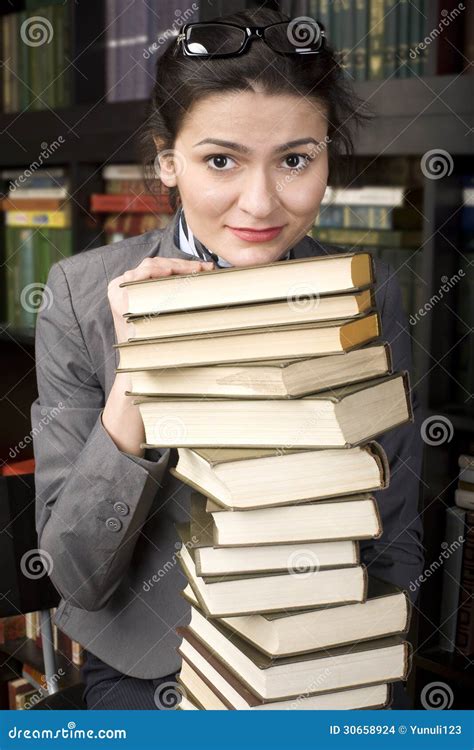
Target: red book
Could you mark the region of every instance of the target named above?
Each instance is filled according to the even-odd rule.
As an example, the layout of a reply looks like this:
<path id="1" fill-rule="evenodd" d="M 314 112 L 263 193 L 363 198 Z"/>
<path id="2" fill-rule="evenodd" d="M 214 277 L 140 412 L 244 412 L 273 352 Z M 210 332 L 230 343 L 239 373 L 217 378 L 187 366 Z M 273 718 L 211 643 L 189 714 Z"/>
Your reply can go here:
<path id="1" fill-rule="evenodd" d="M 8 641 L 15 640 L 26 636 L 26 626 L 25 615 L 21 614 L 15 616 L 0 618 L 0 643 L 4 643 Z"/>
<path id="2" fill-rule="evenodd" d="M 28 459 L 20 461 L 5 464 L 1 468 L 1 476 L 15 476 L 27 474 L 33 474 L 35 467 L 35 463 L 34 459 Z"/>
<path id="3" fill-rule="evenodd" d="M 174 213 L 172 209 L 167 195 L 158 195 L 144 194 L 140 195 L 128 194 L 119 195 L 109 194 L 91 194 L 91 212 L 104 213 L 113 212 L 120 213 L 124 212 L 131 213 L 166 213 L 170 214 Z"/>

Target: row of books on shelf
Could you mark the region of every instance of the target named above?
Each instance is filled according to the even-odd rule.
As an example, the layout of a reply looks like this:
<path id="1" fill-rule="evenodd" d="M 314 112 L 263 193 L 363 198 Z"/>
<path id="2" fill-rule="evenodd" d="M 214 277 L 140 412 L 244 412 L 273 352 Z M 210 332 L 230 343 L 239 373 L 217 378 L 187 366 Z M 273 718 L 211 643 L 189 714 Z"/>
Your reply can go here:
<path id="1" fill-rule="evenodd" d="M 474 655 L 474 455 L 461 454 L 458 460 L 459 475 L 454 495 L 455 505 L 446 509 L 446 522 L 443 549 L 443 578 L 440 620 L 440 648 L 451 653 L 460 653 L 469 658 Z"/>
<path id="2" fill-rule="evenodd" d="M 474 15 L 472 7 L 465 8 L 451 1 L 433 2 L 437 9 L 436 18 L 431 29 L 428 19 L 428 0 L 283 0 L 281 4 L 283 10 L 294 17 L 300 16 L 316 18 L 324 25 L 329 44 L 338 52 L 341 63 L 353 80 L 376 80 L 392 78 L 404 78 L 426 75 L 429 56 L 433 55 L 434 41 L 440 39 L 435 72 L 441 74 L 460 72 L 465 68 L 466 72 L 473 72 L 469 62 L 472 58 L 474 42 Z"/>
<path id="3" fill-rule="evenodd" d="M 0 205 L 4 213 L 3 257 L 5 272 L 5 309 L 1 311 L 1 318 L 13 327 L 34 328 L 37 313 L 41 306 L 41 297 L 51 264 L 71 255 L 73 251 L 72 242 L 70 185 L 65 170 L 61 168 L 51 168 L 47 170 L 38 170 L 28 176 L 17 170 L 3 170 L 1 177 L 10 185 Z M 103 171 L 106 194 L 91 196 L 90 216 L 96 215 L 97 238 L 100 245 L 103 231 L 108 243 L 164 226 L 171 212 L 166 192 L 155 197 L 145 193 L 145 186 L 139 168 L 124 166 L 105 167 Z"/>
<path id="4" fill-rule="evenodd" d="M 26 709 L 34 705 L 40 700 L 47 695 L 46 679 L 43 670 L 38 668 L 37 664 L 31 664 L 25 661 L 22 665 L 22 676 L 9 682 L 8 689 L 9 709 Z M 2 648 L 2 644 L 27 638 L 39 649 L 40 657 L 42 653 L 42 642 L 40 630 L 40 612 L 32 612 L 8 617 L 0 618 L 0 652 Z M 78 642 L 71 639 L 52 622 L 53 645 L 57 655 L 61 657 L 61 663 L 79 668 L 83 663 L 83 648 Z M 54 615 L 55 607 L 50 612 Z"/>
<path id="5" fill-rule="evenodd" d="M 71 103 L 71 82 L 70 78 L 72 67 L 70 61 L 72 56 L 69 23 L 69 10 L 63 2 L 54 4 L 46 0 L 39 4 L 31 0 L 26 0 L 26 9 L 18 13 L 10 13 L 0 17 L 0 45 L 1 57 L 5 61 L 0 70 L 0 88 L 3 112 L 10 113 L 28 110 L 32 111 L 50 108 L 63 108 Z"/>
<path id="6" fill-rule="evenodd" d="M 373 264 L 370 254 L 336 254 L 272 264 L 264 268 L 233 268 L 187 276 L 187 285 L 172 277 L 127 284 L 129 307 L 126 318 L 131 330 L 127 341 L 118 343 L 120 372 L 129 372 L 131 394 L 143 417 L 147 447 L 177 447 L 178 461 L 171 473 L 192 488 L 189 524 L 178 524 L 179 560 L 188 582 L 182 593 L 191 605 L 191 622 L 176 631 L 180 637 L 182 710 L 387 708 L 391 684 L 408 676 L 411 649 L 403 636 L 408 627 L 411 607 L 406 594 L 394 585 L 368 577 L 360 556 L 359 541 L 378 538 L 384 533 L 374 492 L 389 487 L 389 460 L 375 437 L 412 419 L 407 373 L 392 371 L 388 342 L 380 342 L 380 320 L 374 307 Z M 286 291 L 302 283 L 319 304 L 299 307 L 287 304 Z M 223 310 L 208 306 L 209 300 L 227 303 Z M 167 429 L 171 415 L 176 429 Z"/>
<path id="7" fill-rule="evenodd" d="M 293 17 L 311 17 L 320 20 L 325 27 L 329 42 L 338 52 L 349 75 L 357 80 L 376 80 L 393 77 L 402 78 L 425 74 L 427 56 L 433 54 L 434 42 L 439 44 L 437 73 L 461 72 L 463 66 L 472 73 L 472 66 L 465 63 L 473 57 L 474 31 L 472 7 L 462 8 L 452 0 L 436 3 L 439 12 L 433 28 L 428 28 L 427 0 L 284 0 L 281 4 L 282 10 Z M 0 39 L 2 58 L 8 61 L 1 69 L 0 87 L 4 112 L 66 107 L 71 103 L 70 61 L 75 55 L 71 46 L 70 11 L 61 0 L 26 0 L 25 9 L 18 13 L 9 13 L 0 18 Z M 170 0 L 156 8 L 141 2 L 132 4 L 126 0 L 105 0 L 104 28 L 106 67 L 106 99 L 110 102 L 144 99 L 148 97 L 154 82 L 156 62 L 171 39 L 175 38 L 183 24 L 199 20 L 199 10 L 193 6 L 183 13 L 177 0 Z"/>
<path id="8" fill-rule="evenodd" d="M 71 45 L 70 8 L 65 6 L 64 0 L 26 0 L 26 9 L 16 13 L 12 12 L 0 18 L 0 39 L 2 58 L 9 61 L 2 69 L 3 75 L 0 81 L 4 113 L 12 113 L 26 109 L 35 110 L 64 107 L 71 104 L 71 76 L 73 68 L 70 62 L 75 54 Z M 110 102 L 144 99 L 149 97 L 154 81 L 156 61 L 171 37 L 176 36 L 182 23 L 199 19 L 194 7 L 182 12 L 180 4 L 174 0 L 154 5 L 126 0 L 105 0 L 104 29 L 97 29 L 97 44 L 105 45 L 106 70 L 105 79 L 106 99 Z M 77 9 L 77 13 L 84 13 L 84 9 Z"/>
<path id="9" fill-rule="evenodd" d="M 42 643 L 40 631 L 40 612 L 30 612 L 0 619 L 0 645 L 8 641 L 24 638 L 30 639 L 35 643 L 38 648 L 42 649 Z M 53 639 L 54 649 L 69 662 L 78 666 L 82 665 L 83 661 L 82 646 L 77 642 L 72 640 L 64 633 L 57 628 L 56 624 L 52 623 Z M 50 611 L 53 617 L 55 613 L 55 607 Z"/>

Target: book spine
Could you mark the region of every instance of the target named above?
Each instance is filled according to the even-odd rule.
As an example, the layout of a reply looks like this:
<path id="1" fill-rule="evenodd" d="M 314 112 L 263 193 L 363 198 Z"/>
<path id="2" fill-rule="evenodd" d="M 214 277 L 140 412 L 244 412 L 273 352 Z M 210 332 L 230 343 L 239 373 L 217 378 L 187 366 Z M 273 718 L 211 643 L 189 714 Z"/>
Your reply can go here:
<path id="1" fill-rule="evenodd" d="M 417 0 L 411 0 L 408 7 L 408 43 L 407 58 L 408 74 L 411 76 L 419 76 L 421 72 L 421 55 L 418 46 L 420 39 L 420 17 L 423 18 L 422 14 L 421 3 Z"/>
<path id="2" fill-rule="evenodd" d="M 3 105 L 3 113 L 11 113 L 11 75 L 9 69 L 11 62 L 8 62 L 11 56 L 10 33 L 9 29 L 11 17 L 7 15 L 0 18 L 2 38 L 2 59 L 7 63 L 2 66 L 2 83 Z"/>
<path id="3" fill-rule="evenodd" d="M 407 232 L 387 230 L 359 229 L 320 227 L 313 227 L 312 232 L 313 238 L 324 243 L 340 245 L 352 245 L 385 248 L 401 247 L 412 248 L 418 247 L 422 240 L 420 232 L 414 231 Z"/>
<path id="4" fill-rule="evenodd" d="M 397 8 L 397 46 L 398 68 L 398 78 L 407 78 L 409 75 L 409 70 L 407 66 L 408 58 L 408 49 L 409 43 L 408 39 L 409 7 L 408 0 L 399 0 Z"/>
<path id="5" fill-rule="evenodd" d="M 63 228 L 69 226 L 69 215 L 65 209 L 60 211 L 47 211 L 43 212 L 27 211 L 9 211 L 6 216 L 6 225 L 13 227 L 42 227 L 47 226 L 57 228 Z"/>
<path id="6" fill-rule="evenodd" d="M 336 54 L 336 58 L 342 66 L 344 62 L 342 55 L 342 38 L 341 15 L 341 4 L 340 0 L 332 0 L 330 7 L 330 18 L 329 22 L 332 36 L 332 44 Z"/>
<path id="7" fill-rule="evenodd" d="M 332 35 L 333 30 L 330 24 L 331 20 L 330 11 L 330 5 L 329 0 L 320 0 L 319 5 L 319 19 L 326 30 L 327 40 L 330 47 L 334 46 Z"/>
<path id="8" fill-rule="evenodd" d="M 384 0 L 384 14 L 385 18 L 384 29 L 384 64 L 383 68 L 384 78 L 388 79 L 394 75 L 397 67 L 396 53 L 397 49 L 397 27 L 396 0 Z"/>
<path id="9" fill-rule="evenodd" d="M 18 14 L 17 37 L 19 68 L 18 78 L 15 80 L 19 91 L 19 105 L 18 109 L 25 110 L 30 106 L 33 100 L 31 89 L 31 83 L 29 67 L 29 58 L 32 47 L 27 44 L 23 41 L 22 37 L 29 15 L 25 10 Z M 30 31 L 26 31 L 27 37 Z"/>
<path id="10" fill-rule="evenodd" d="M 445 538 L 446 548 L 451 551 L 448 559 L 444 562 L 440 622 L 440 634 L 439 645 L 441 649 L 450 652 L 454 652 L 457 624 L 457 614 L 462 571 L 463 549 L 461 540 L 464 539 L 466 513 L 449 507 L 446 513 L 446 527 Z"/>
<path id="11" fill-rule="evenodd" d="M 346 0 L 339 0 L 339 20 L 340 30 L 339 39 L 341 54 L 341 62 L 347 74 L 352 78 L 354 70 L 354 60 L 352 52 L 355 43 L 354 26 L 354 10 L 353 3 Z"/>
<path id="12" fill-rule="evenodd" d="M 21 614 L 3 618 L 0 621 L 0 642 L 3 643 L 25 637 L 26 633 L 26 624 L 25 615 Z"/>
<path id="13" fill-rule="evenodd" d="M 13 113 L 19 111 L 19 88 L 18 77 L 21 76 L 19 53 L 19 45 L 18 41 L 19 33 L 19 13 L 14 13 L 7 17 L 10 19 L 11 47 L 10 69 L 17 72 L 17 78 L 12 71 L 11 78 L 11 107 L 10 112 Z"/>
<path id="14" fill-rule="evenodd" d="M 366 80 L 368 76 L 367 66 L 368 48 L 368 4 L 363 0 L 355 0 L 354 26 L 355 32 L 355 37 L 353 54 L 354 60 L 354 76 L 355 80 Z"/>
<path id="15" fill-rule="evenodd" d="M 460 589 L 459 610 L 457 614 L 456 637 L 455 636 L 456 648 L 466 656 L 471 656 L 474 652 L 474 513 L 470 512 L 466 514 L 466 526 L 465 541 L 463 547 L 462 571 Z"/>
<path id="16" fill-rule="evenodd" d="M 369 43 L 369 58 L 368 62 L 369 68 L 369 80 L 378 80 L 383 79 L 384 71 L 383 49 L 384 37 L 384 0 L 372 0 L 370 4 L 369 33 L 368 41 Z"/>

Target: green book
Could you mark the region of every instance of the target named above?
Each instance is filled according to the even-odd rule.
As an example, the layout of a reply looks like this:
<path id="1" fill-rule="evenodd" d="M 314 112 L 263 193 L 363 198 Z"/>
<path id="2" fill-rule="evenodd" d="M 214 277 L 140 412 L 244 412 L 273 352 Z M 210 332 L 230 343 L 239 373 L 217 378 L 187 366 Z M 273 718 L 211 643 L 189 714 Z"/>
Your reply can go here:
<path id="1" fill-rule="evenodd" d="M 20 228 L 18 236 L 18 245 L 16 251 L 16 256 L 18 259 L 18 273 L 15 279 L 18 285 L 16 291 L 15 297 L 16 307 L 14 314 L 15 323 L 23 327 L 32 328 L 35 323 L 36 309 L 38 305 L 39 289 L 36 282 L 35 273 L 35 254 L 36 250 L 35 229 L 31 228 Z"/>
<path id="2" fill-rule="evenodd" d="M 329 22 L 332 38 L 332 44 L 336 52 L 336 56 L 341 65 L 345 63 L 342 54 L 342 37 L 341 14 L 342 9 L 341 4 L 341 0 L 332 0 L 330 7 L 330 18 Z"/>
<path id="3" fill-rule="evenodd" d="M 346 0 L 338 0 L 339 4 L 339 9 L 338 22 L 340 27 L 339 38 L 341 57 L 341 61 L 347 74 L 352 78 L 353 77 L 354 59 L 352 50 L 354 46 L 354 27 L 353 20 L 354 12 L 353 3 Z"/>
<path id="4" fill-rule="evenodd" d="M 340 228 L 318 227 L 313 227 L 312 232 L 312 237 L 324 243 L 348 246 L 361 246 L 400 247 L 416 248 L 420 246 L 422 241 L 422 232 L 418 231 L 383 230 Z"/>
<path id="5" fill-rule="evenodd" d="M 332 36 L 333 30 L 331 26 L 330 7 L 329 0 L 319 0 L 318 7 L 318 13 L 319 15 L 318 20 L 320 20 L 325 29 L 326 33 L 327 39 L 329 46 L 334 47 L 334 41 Z"/>
<path id="6" fill-rule="evenodd" d="M 397 11 L 396 13 L 397 0 L 384 0 L 384 14 L 385 18 L 384 27 L 384 61 L 383 68 L 384 78 L 388 79 L 393 76 L 398 66 L 396 57 L 397 49 Z"/>
<path id="7" fill-rule="evenodd" d="M 421 53 L 418 48 L 418 44 L 421 40 L 420 33 L 420 17 L 423 18 L 421 11 L 419 0 L 411 0 L 408 7 L 408 47 L 407 56 L 408 76 L 420 75 L 421 69 Z"/>
<path id="8" fill-rule="evenodd" d="M 409 60 L 408 56 L 409 52 L 409 4 L 408 0 L 399 0 L 397 7 L 397 40 L 398 78 L 409 78 L 410 72 L 407 64 Z"/>
<path id="9" fill-rule="evenodd" d="M 368 76 L 367 66 L 368 48 L 368 20 L 368 4 L 363 0 L 354 0 L 354 27 L 355 39 L 353 43 L 353 73 L 355 80 L 366 80 Z"/>
<path id="10" fill-rule="evenodd" d="M 417 5 L 419 7 L 418 22 L 418 42 L 424 39 L 427 33 L 427 25 L 426 2 L 425 0 L 418 0 Z M 422 76 L 426 74 L 427 60 L 430 53 L 430 46 L 424 45 L 424 48 L 419 50 L 420 65 L 419 68 L 419 75 Z"/>
<path id="11" fill-rule="evenodd" d="M 16 71 L 21 77 L 20 58 L 19 27 L 19 14 L 15 13 L 6 17 L 11 19 L 10 29 L 11 37 L 11 60 L 10 67 L 12 71 Z M 20 110 L 20 105 L 19 96 L 20 90 L 18 78 L 11 72 L 11 107 L 10 112 L 16 112 Z"/>
<path id="12" fill-rule="evenodd" d="M 381 80 L 384 76 L 384 52 L 383 48 L 384 42 L 384 28 L 385 24 L 384 11 L 384 0 L 372 0 L 370 5 L 369 28 L 369 35 L 368 39 L 369 45 L 369 55 L 368 59 L 369 77 L 370 80 Z"/>

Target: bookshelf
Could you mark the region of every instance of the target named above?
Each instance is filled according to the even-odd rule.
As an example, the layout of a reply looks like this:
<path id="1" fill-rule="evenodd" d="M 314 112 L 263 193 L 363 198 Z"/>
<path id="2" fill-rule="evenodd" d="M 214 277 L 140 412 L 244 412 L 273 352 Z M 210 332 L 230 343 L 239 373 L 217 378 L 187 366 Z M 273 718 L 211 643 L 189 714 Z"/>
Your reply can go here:
<path id="1" fill-rule="evenodd" d="M 466 70 L 439 74 L 445 67 L 448 40 L 437 38 L 432 41 L 423 76 L 357 81 L 354 86 L 362 99 L 368 102 L 376 117 L 356 139 L 356 166 L 373 162 L 383 174 L 401 159 L 417 163 L 430 149 L 446 150 L 453 159 L 452 173 L 439 181 L 420 175 L 423 198 L 422 297 L 428 301 L 437 290 L 442 276 L 451 276 L 459 266 L 460 252 L 464 254 L 460 221 L 462 198 L 462 176 L 474 174 L 474 100 L 472 96 L 472 75 Z M 73 253 L 104 244 L 104 236 L 89 212 L 89 194 L 103 192 L 102 166 L 137 162 L 136 133 L 145 116 L 145 100 L 108 102 L 106 92 L 105 0 L 101 0 L 87 7 L 68 0 L 66 7 L 70 46 L 69 62 L 62 74 L 66 77 L 71 104 L 63 108 L 0 113 L 1 169 L 22 169 L 36 160 L 42 143 L 51 143 L 62 136 L 64 142 L 48 159 L 46 166 L 62 166 L 68 175 L 71 195 L 71 218 Z M 417 323 L 414 345 L 423 375 L 415 385 L 426 416 L 443 415 L 453 426 L 453 440 L 437 446 L 426 446 L 421 505 L 424 522 L 427 567 L 437 557 L 443 537 L 445 506 L 452 505 L 459 453 L 474 451 L 474 406 L 472 398 L 462 403 L 455 395 L 454 375 L 457 371 L 459 351 L 456 317 L 463 291 L 458 288 Z M 1 461 L 8 459 L 8 448 L 29 432 L 29 404 L 37 397 L 34 373 L 34 330 L 0 323 L 0 353 L 9 363 L 8 373 L 1 374 L 2 392 L 9 395 L 0 402 L 0 420 L 4 426 L 0 447 Z M 448 680 L 455 693 L 473 686 L 473 667 L 467 661 L 436 650 L 440 602 L 440 578 L 433 577 L 422 587 L 413 635 L 420 648 L 415 657 L 409 685 L 417 707 L 423 684 L 437 678 Z M 257 4 L 243 0 L 221 0 L 201 6 L 201 20 Z M 425 3 L 426 29 L 435 28 L 440 9 L 451 4 Z M 31 644 L 22 643 L 16 657 L 35 663 L 39 659 Z M 14 0 L 0 8 L 0 17 L 25 10 L 25 2 Z M 310 15 L 308 2 L 293 3 L 295 15 Z M 4 216 L 0 211 L 0 233 L 3 238 Z M 261 4 L 276 8 L 280 6 L 276 0 Z M 4 243 L 0 243 L 0 258 L 4 266 Z M 31 457 L 31 448 L 22 453 L 22 458 Z M 7 183 L 0 183 L 2 193 Z"/>

